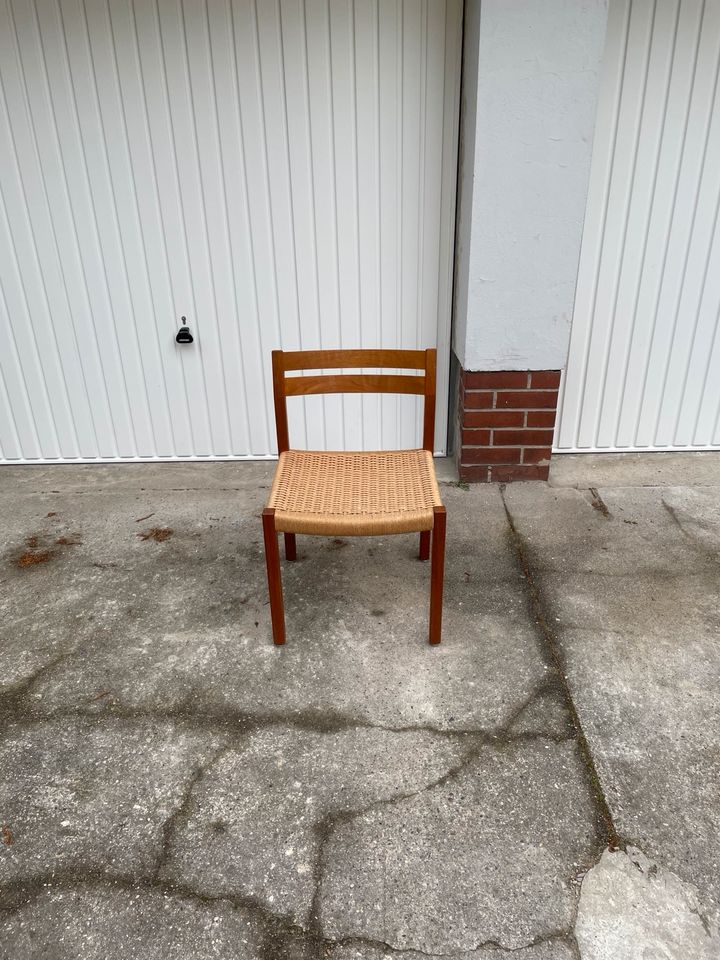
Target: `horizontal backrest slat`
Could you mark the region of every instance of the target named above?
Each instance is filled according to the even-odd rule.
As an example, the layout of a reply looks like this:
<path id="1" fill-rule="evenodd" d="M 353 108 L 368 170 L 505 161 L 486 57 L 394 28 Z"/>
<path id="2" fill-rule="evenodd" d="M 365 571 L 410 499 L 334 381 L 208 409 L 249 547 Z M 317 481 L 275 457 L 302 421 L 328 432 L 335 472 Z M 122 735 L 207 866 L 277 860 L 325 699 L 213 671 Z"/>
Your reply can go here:
<path id="1" fill-rule="evenodd" d="M 282 351 L 282 366 L 285 371 L 329 369 L 366 368 L 384 368 L 422 370 L 426 370 L 426 351 L 419 350 L 347 349 L 349 350 Z"/>
<path id="2" fill-rule="evenodd" d="M 286 377 L 283 382 L 286 396 L 295 396 L 311 394 L 338 393 L 386 393 L 423 395 L 425 391 L 425 376 L 376 374 L 331 374 L 327 375 Z M 328 366 L 337 366 L 335 363 Z"/>

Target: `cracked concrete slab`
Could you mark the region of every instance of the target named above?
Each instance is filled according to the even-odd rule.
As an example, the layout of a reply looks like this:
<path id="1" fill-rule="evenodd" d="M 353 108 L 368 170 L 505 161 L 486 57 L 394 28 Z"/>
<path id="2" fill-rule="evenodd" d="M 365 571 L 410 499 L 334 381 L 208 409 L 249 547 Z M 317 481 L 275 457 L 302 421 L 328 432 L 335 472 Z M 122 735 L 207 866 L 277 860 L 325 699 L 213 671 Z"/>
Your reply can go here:
<path id="1" fill-rule="evenodd" d="M 191 957 L 195 960 L 254 960 L 262 956 L 270 934 L 252 911 L 224 902 L 202 904 L 182 895 L 140 888 L 80 885 L 70 890 L 46 889 L 4 921 L 0 913 L 0 960 L 79 960 L 173 960 Z"/>
<path id="2" fill-rule="evenodd" d="M 86 719 L 70 719 L 39 724 L 11 723 L 0 733 L 0 815 L 3 825 L 3 842 L 0 846 L 0 886 L 88 871 L 119 875 L 147 876 L 153 872 L 162 853 L 164 824 L 179 805 L 196 768 L 212 756 L 223 742 L 221 733 L 189 731 L 164 722 L 135 723 L 110 719 L 101 726 Z"/>
<path id="3" fill-rule="evenodd" d="M 589 506 L 589 491 L 507 488 L 506 501 L 527 552 L 557 639 L 570 689 L 617 831 L 720 903 L 720 807 L 718 803 L 720 719 L 716 696 L 720 679 L 720 612 L 716 603 L 720 588 L 720 569 L 713 554 L 717 540 L 712 518 L 720 511 L 720 488 L 707 487 L 698 493 L 658 488 L 598 490 L 609 517 Z M 669 502 L 685 517 L 680 524 L 665 507 Z M 703 543 L 696 543 L 694 525 L 702 528 Z"/>
<path id="4" fill-rule="evenodd" d="M 376 807 L 334 827 L 324 848 L 325 871 L 320 888 L 320 919 L 324 936 L 335 939 L 365 936 L 398 949 L 434 953 L 471 951 L 489 940 L 506 949 L 518 949 L 573 925 L 576 902 L 575 879 L 593 859 L 598 846 L 594 805 L 575 745 L 542 742 L 483 748 L 457 775 L 415 797 Z"/>
<path id="5" fill-rule="evenodd" d="M 477 747 L 471 736 L 444 736 L 423 732 L 396 733 L 363 728 L 321 733 L 278 726 L 256 732 L 241 745 L 224 753 L 195 786 L 190 797 L 187 816 L 175 827 L 162 877 L 206 895 L 248 897 L 307 929 L 317 882 L 317 866 L 325 831 L 334 820 L 424 790 L 459 766 Z"/>
<path id="6" fill-rule="evenodd" d="M 139 958 L 238 957 L 242 960 L 392 960 L 399 958 L 578 960 L 573 928 L 582 877 L 617 830 L 709 896 L 716 888 L 720 826 L 712 786 L 717 782 L 718 580 L 718 490 L 552 488 L 538 483 L 506 490 L 514 533 L 499 488 L 442 486 L 449 513 L 444 643 L 435 650 L 426 645 L 428 566 L 416 560 L 416 537 L 369 540 L 299 538 L 299 561 L 283 565 L 289 642 L 283 650 L 271 645 L 259 515 L 272 473 L 272 464 L 153 465 L 9 470 L 0 489 L 0 520 L 6 535 L 0 562 L 0 651 L 6 667 L 0 701 L 0 942 L 16 956 Z M 52 930 L 68 931 L 60 946 Z"/>
<path id="7" fill-rule="evenodd" d="M 634 847 L 627 851 L 605 852 L 598 864 L 591 869 L 583 880 L 575 932 L 582 960 L 633 960 L 640 957 L 657 957 L 666 960 L 715 960 L 720 954 L 720 931 L 717 914 L 710 915 L 696 888 L 649 859 Z"/>

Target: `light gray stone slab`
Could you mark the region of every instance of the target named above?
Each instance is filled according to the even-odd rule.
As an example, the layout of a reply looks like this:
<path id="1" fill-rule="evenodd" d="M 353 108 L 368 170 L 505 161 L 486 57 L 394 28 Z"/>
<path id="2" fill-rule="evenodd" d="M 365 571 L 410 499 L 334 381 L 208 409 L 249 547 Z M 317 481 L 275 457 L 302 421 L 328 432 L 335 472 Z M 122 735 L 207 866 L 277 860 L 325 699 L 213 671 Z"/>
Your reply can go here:
<path id="1" fill-rule="evenodd" d="M 575 932 L 582 960 L 636 960 L 642 958 L 666 960 L 716 960 L 720 953 L 720 931 L 716 916 L 711 916 L 694 886 L 683 881 L 670 871 L 648 859 L 637 849 L 629 848 L 627 853 L 606 851 L 598 864 L 591 869 L 583 880 Z"/>

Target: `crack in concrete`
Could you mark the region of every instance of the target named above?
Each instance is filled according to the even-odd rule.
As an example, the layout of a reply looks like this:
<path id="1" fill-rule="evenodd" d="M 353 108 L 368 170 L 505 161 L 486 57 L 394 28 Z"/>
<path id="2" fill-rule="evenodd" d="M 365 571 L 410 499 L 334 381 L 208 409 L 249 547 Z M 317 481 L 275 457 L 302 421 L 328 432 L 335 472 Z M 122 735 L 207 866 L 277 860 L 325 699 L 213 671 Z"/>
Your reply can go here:
<path id="1" fill-rule="evenodd" d="M 170 894 L 205 905 L 226 901 L 236 906 L 262 913 L 269 913 L 262 904 L 247 896 L 217 895 L 201 893 L 189 886 L 148 876 L 141 876 L 119 873 L 106 873 L 101 870 L 88 870 L 84 871 L 64 870 L 45 874 L 36 874 L 22 879 L 4 883 L 0 889 L 0 910 L 6 916 L 11 916 L 49 890 L 69 891 L 80 888 L 103 891 L 121 890 L 126 891 L 144 891 Z M 278 919 L 277 915 L 270 913 L 272 919 Z"/>
<path id="2" fill-rule="evenodd" d="M 702 556 L 705 560 L 709 560 L 716 564 L 720 564 L 720 557 L 713 550 L 709 548 L 696 536 L 688 530 L 679 515 L 677 510 L 665 501 L 664 496 L 661 500 L 662 505 L 666 511 L 682 533 L 684 538 L 688 540 L 694 550 Z"/>
<path id="3" fill-rule="evenodd" d="M 177 826 L 187 820 L 192 802 L 194 789 L 204 778 L 212 767 L 225 755 L 237 745 L 234 743 L 226 743 L 216 749 L 206 761 L 198 765 L 188 779 L 179 804 L 161 825 L 161 842 L 156 864 L 153 873 L 153 879 L 159 880 L 164 869 L 170 860 Z"/>
<path id="4" fill-rule="evenodd" d="M 320 917 L 320 901 L 327 864 L 326 847 L 337 827 L 355 820 L 379 808 L 393 806 L 443 786 L 458 777 L 474 762 L 479 759 L 485 749 L 502 749 L 527 740 L 552 738 L 539 735 L 518 736 L 511 744 L 483 734 L 460 733 L 455 735 L 472 741 L 461 760 L 447 769 L 443 774 L 416 790 L 395 793 L 390 797 L 373 801 L 358 808 L 343 808 L 327 814 L 313 826 L 319 848 L 315 868 L 314 894 L 309 910 L 307 932 L 316 938 L 323 939 L 322 925 Z M 188 815 L 193 799 L 194 790 L 214 765 L 229 752 L 237 747 L 237 742 L 227 742 L 217 749 L 209 759 L 197 767 L 189 779 L 179 805 L 163 823 L 161 829 L 163 840 L 153 876 L 154 880 L 159 881 L 163 870 L 170 863 L 172 845 L 176 828 Z M 565 742 L 565 737 L 556 742 Z"/>
<path id="5" fill-rule="evenodd" d="M 575 926 L 577 919 L 577 908 L 576 906 L 575 919 L 572 930 L 568 935 L 566 940 L 566 944 L 571 950 L 573 954 L 574 960 L 582 960 L 582 958 L 579 945 L 574 932 Z"/>
<path id="6" fill-rule="evenodd" d="M 690 912 L 698 917 L 709 939 L 712 935 L 712 929 L 710 919 L 707 914 L 698 908 L 694 907 L 690 907 Z"/>
<path id="7" fill-rule="evenodd" d="M 318 854 L 315 869 L 315 885 L 307 929 L 293 924 L 288 916 L 271 912 L 258 901 L 246 896 L 238 897 L 230 895 L 214 896 L 201 893 L 189 885 L 176 883 L 161 876 L 172 859 L 172 848 L 178 827 L 189 817 L 196 787 L 220 759 L 246 742 L 249 735 L 274 726 L 290 729 L 296 727 L 329 735 L 358 727 L 386 730 L 371 724 L 355 724 L 344 718 L 340 724 L 329 724 L 327 715 L 323 716 L 322 730 L 318 732 L 315 713 L 310 729 L 303 722 L 303 718 L 275 718 L 270 724 L 254 718 L 246 725 L 235 724 L 230 730 L 227 724 L 219 725 L 217 716 L 205 722 L 195 715 L 169 716 L 146 714 L 121 717 L 104 714 L 99 715 L 69 714 L 47 718 L 17 718 L 25 726 L 39 727 L 51 722 L 66 719 L 77 719 L 84 724 L 103 727 L 104 722 L 136 722 L 141 719 L 159 722 L 182 719 L 190 721 L 187 726 L 222 735 L 225 741 L 205 760 L 197 765 L 186 781 L 178 804 L 160 826 L 161 841 L 155 865 L 149 877 L 121 877 L 96 871 L 85 874 L 69 873 L 24 879 L 3 888 L 0 898 L 0 909 L 8 909 L 2 905 L 8 898 L 13 899 L 13 889 L 26 892 L 28 900 L 49 884 L 56 886 L 64 879 L 78 883 L 102 876 L 104 882 L 122 882 L 139 886 L 156 885 L 209 901 L 226 900 L 240 906 L 255 906 L 276 922 L 291 924 L 298 931 L 318 940 L 324 940 L 320 916 L 320 900 L 326 867 L 326 848 L 337 826 L 354 820 L 378 808 L 396 805 L 443 786 L 459 776 L 488 749 L 497 750 L 511 749 L 521 743 L 542 740 L 565 742 L 568 738 L 556 738 L 547 733 L 508 735 L 507 729 L 536 698 L 544 694 L 551 685 L 543 681 L 504 725 L 504 735 L 498 736 L 485 732 L 443 731 L 438 735 L 455 740 L 465 740 L 467 744 L 461 760 L 447 768 L 443 774 L 416 790 L 397 793 L 385 799 L 376 800 L 357 808 L 343 808 L 328 814 L 315 824 L 314 828 L 318 841 Z M 424 727 L 415 730 L 428 733 Z"/>
<path id="8" fill-rule="evenodd" d="M 318 854 L 315 867 L 315 885 L 313 898 L 309 913 L 309 930 L 318 938 L 325 940 L 322 926 L 321 911 L 322 887 L 328 866 L 327 847 L 337 827 L 352 822 L 369 813 L 380 808 L 394 806 L 444 786 L 463 774 L 481 756 L 483 751 L 489 747 L 499 749 L 508 745 L 491 738 L 469 734 L 465 735 L 479 741 L 473 746 L 469 747 L 463 759 L 451 767 L 443 774 L 417 790 L 396 794 L 389 798 L 372 802 L 358 809 L 345 809 L 334 812 L 323 817 L 314 827 L 318 845 Z M 545 692 L 548 684 L 542 682 L 524 705 L 523 710 L 539 695 Z M 381 946 L 398 949 L 389 944 L 380 943 Z M 526 739 L 539 739 L 535 735 L 531 735 Z M 563 738 L 554 742 L 565 742 L 568 738 Z M 428 954 L 429 957 L 446 955 Z M 518 740 L 525 739 L 519 735 Z"/>
<path id="9" fill-rule="evenodd" d="M 162 840 L 151 878 L 124 878 L 125 883 L 142 886 L 157 885 L 203 901 L 226 900 L 234 904 L 263 911 L 265 920 L 291 925 L 294 935 L 300 933 L 325 944 L 320 917 L 320 900 L 327 863 L 326 848 L 337 826 L 354 820 L 380 807 L 396 805 L 443 786 L 459 776 L 488 749 L 500 751 L 533 741 L 565 742 L 573 737 L 558 737 L 544 732 L 511 734 L 510 728 L 528 707 L 554 687 L 554 681 L 543 680 L 519 706 L 497 732 L 481 731 L 446 731 L 417 725 L 394 728 L 355 720 L 341 714 L 330 714 L 311 711 L 305 714 L 262 716 L 214 713 L 203 716 L 195 713 L 128 711 L 107 710 L 100 713 L 57 712 L 44 718 L 19 715 L 13 718 L 25 726 L 38 726 L 69 719 L 100 727 L 112 722 L 182 722 L 184 727 L 207 733 L 220 733 L 226 740 L 207 760 L 198 764 L 187 780 L 179 803 L 160 827 Z M 315 887 L 307 929 L 293 924 L 288 916 L 274 913 L 252 898 L 202 894 L 190 886 L 163 880 L 162 874 L 171 860 L 173 843 L 177 828 L 189 814 L 195 789 L 216 763 L 231 750 L 238 749 L 248 736 L 273 727 L 301 730 L 329 735 L 359 728 L 379 730 L 394 733 L 419 732 L 454 740 L 466 740 L 468 744 L 462 759 L 433 780 L 416 790 L 397 793 L 388 798 L 374 801 L 354 809 L 345 808 L 326 815 L 314 827 L 318 842 L 318 855 L 315 870 Z M 49 883 L 58 886 L 58 876 L 52 876 L 17 881 L 17 890 L 31 891 Z M 76 883 L 93 878 L 93 873 L 85 875 L 65 874 Z M 10 895 L 9 888 L 5 886 L 0 903 Z M 101 874 L 106 882 L 118 880 Z M 278 953 L 268 955 L 278 960 Z"/>
<path id="10" fill-rule="evenodd" d="M 607 519 L 611 519 L 612 516 L 607 506 L 603 500 L 597 488 L 590 486 L 589 491 L 591 495 L 591 506 L 600 513 Z"/>
<path id="11" fill-rule="evenodd" d="M 575 730 L 568 724 L 568 735 L 563 737 L 555 735 L 536 732 L 531 734 L 511 733 L 512 729 L 522 718 L 525 713 L 540 700 L 549 695 L 556 695 L 564 703 L 563 692 L 556 678 L 543 678 L 524 701 L 519 705 L 506 722 L 499 730 L 499 738 L 504 739 L 519 739 L 526 737 L 537 738 L 542 737 L 558 743 L 575 738 Z"/>
<path id="12" fill-rule="evenodd" d="M 50 887 L 62 889 L 92 882 L 129 888 L 169 892 L 205 904 L 224 901 L 251 911 L 271 929 L 267 935 L 265 955 L 268 960 L 280 960 L 282 945 L 299 936 L 304 944 L 318 950 L 341 943 L 326 938 L 323 933 L 320 912 L 320 901 L 327 864 L 327 846 L 337 826 L 354 820 L 377 808 L 395 805 L 442 786 L 461 775 L 488 748 L 502 749 L 511 746 L 485 734 L 452 734 L 469 740 L 468 747 L 462 759 L 432 781 L 419 789 L 397 794 L 387 799 L 374 801 L 354 810 L 343 809 L 329 814 L 315 825 L 318 842 L 315 889 L 307 927 L 295 923 L 286 915 L 273 912 L 257 898 L 248 895 L 236 896 L 231 894 L 217 895 L 202 893 L 190 885 L 161 878 L 162 871 L 170 861 L 172 844 L 177 827 L 189 813 L 196 787 L 219 760 L 238 745 L 234 738 L 218 747 L 208 759 L 199 764 L 187 780 L 179 803 L 161 827 L 162 842 L 155 867 L 150 877 L 116 876 L 99 871 L 83 873 L 66 872 L 29 878 L 4 886 L 0 900 L 0 909 L 7 913 L 22 907 Z M 546 692 L 549 685 L 543 682 L 521 707 L 520 713 L 538 696 Z M 367 939 L 363 943 L 402 952 L 388 944 Z M 453 957 L 449 954 L 427 954 L 428 957 Z"/>
<path id="13" fill-rule="evenodd" d="M 571 923 L 568 944 L 573 951 L 577 960 L 582 960 L 579 946 L 575 937 L 574 933 L 577 923 L 580 905 L 580 895 L 582 884 L 585 877 L 600 861 L 607 848 L 603 847 L 598 851 L 596 851 L 595 856 L 589 860 L 584 869 L 581 873 L 577 875 L 579 879 L 578 896 L 575 901 L 572 924 Z M 618 849 L 622 842 L 618 838 Z"/>
<path id="14" fill-rule="evenodd" d="M 541 651 L 555 672 L 576 736 L 578 748 L 587 774 L 594 799 L 605 845 L 614 848 L 618 847 L 620 842 L 589 744 L 576 709 L 567 677 L 564 655 L 545 612 L 545 605 L 536 575 L 532 568 L 526 546 L 515 524 L 505 496 L 505 484 L 500 484 L 500 492 L 509 528 L 512 545 L 527 587 L 528 599 L 532 612 Z"/>
<path id="15" fill-rule="evenodd" d="M 385 941 L 370 938 L 358 937 L 346 937 L 335 940 L 326 938 L 322 941 L 325 946 L 333 947 L 348 946 L 355 946 L 375 948 L 392 951 L 392 955 L 416 957 L 425 957 L 429 960 L 450 960 L 492 948 L 510 954 L 516 953 L 546 944 L 564 943 L 572 949 L 576 946 L 573 930 L 566 931 L 562 930 L 538 937 L 519 947 L 508 947 L 495 940 L 482 941 L 467 949 L 455 949 L 450 952 L 429 952 L 416 948 L 400 948 Z"/>
<path id="16" fill-rule="evenodd" d="M 201 893 L 187 885 L 152 877 L 139 877 L 122 874 L 116 875 L 93 871 L 82 872 L 66 871 L 58 873 L 42 874 L 3 885 L 0 891 L 0 919 L 11 917 L 49 891 L 73 892 L 82 889 L 103 892 L 121 891 L 155 893 L 174 897 L 206 907 L 224 903 L 251 913 L 264 927 L 264 952 L 268 960 L 279 960 L 278 946 L 294 938 L 299 938 L 313 945 L 307 931 L 285 916 L 273 913 L 259 900 L 251 896 L 215 895 Z"/>
<path id="17" fill-rule="evenodd" d="M 34 725 L 77 719 L 101 725 L 106 721 L 182 723 L 187 729 L 211 730 L 217 728 L 247 734 L 274 727 L 286 726 L 300 731 L 328 734 L 360 729 L 376 730 L 391 733 L 423 733 L 445 739 L 452 739 L 468 735 L 485 737 L 488 744 L 510 744 L 537 739 L 562 742 L 570 737 L 559 737 L 549 732 L 512 733 L 511 728 L 525 709 L 548 690 L 548 682 L 544 681 L 526 698 L 504 723 L 495 728 L 477 727 L 450 729 L 422 724 L 392 725 L 376 723 L 333 711 L 297 711 L 286 714 L 281 712 L 255 714 L 229 710 L 194 710 L 182 709 L 160 710 L 130 709 L 115 705 L 103 706 L 103 710 L 75 709 L 61 709 L 42 714 L 35 713 L 24 704 L 10 702 L 10 706 L 0 704 L 0 715 L 6 721 Z"/>
<path id="18" fill-rule="evenodd" d="M 272 912 L 258 899 L 252 896 L 216 895 L 201 893 L 190 886 L 154 877 L 137 877 L 130 875 L 109 875 L 96 871 L 79 872 L 65 871 L 60 873 L 42 874 L 3 885 L 0 897 L 0 919 L 8 919 L 48 892 L 77 892 L 83 890 L 106 893 L 116 890 L 135 893 L 154 893 L 172 897 L 204 907 L 210 907 L 224 903 L 249 913 L 262 925 L 262 960 L 280 960 L 292 957 L 291 944 L 299 942 L 315 951 L 319 960 L 328 956 L 328 951 L 337 947 L 354 945 L 393 951 L 394 954 L 426 957 L 430 960 L 450 960 L 454 957 L 492 947 L 511 953 L 546 943 L 564 942 L 570 945 L 574 939 L 572 931 L 554 931 L 516 948 L 504 946 L 496 940 L 481 941 L 468 950 L 456 950 L 446 953 L 428 952 L 415 948 L 411 949 L 399 948 L 383 940 L 361 937 L 326 938 L 312 923 L 305 927 L 293 922 L 288 916 Z"/>
<path id="19" fill-rule="evenodd" d="M 0 717 L 4 719 L 6 715 L 16 712 L 20 712 L 20 705 L 26 700 L 32 686 L 46 674 L 81 650 L 91 639 L 88 638 L 79 642 L 71 649 L 58 654 L 47 661 L 26 677 L 9 686 L 0 692 Z"/>
<path id="20" fill-rule="evenodd" d="M 97 640 L 102 631 L 98 629 L 92 635 L 78 641 L 71 648 L 60 653 L 51 658 L 22 679 L 0 691 L 0 722 L 5 723 L 8 719 L 13 720 L 15 715 L 23 715 L 23 706 L 27 707 L 27 702 L 33 687 L 39 681 L 61 664 L 81 652 L 84 648 Z"/>

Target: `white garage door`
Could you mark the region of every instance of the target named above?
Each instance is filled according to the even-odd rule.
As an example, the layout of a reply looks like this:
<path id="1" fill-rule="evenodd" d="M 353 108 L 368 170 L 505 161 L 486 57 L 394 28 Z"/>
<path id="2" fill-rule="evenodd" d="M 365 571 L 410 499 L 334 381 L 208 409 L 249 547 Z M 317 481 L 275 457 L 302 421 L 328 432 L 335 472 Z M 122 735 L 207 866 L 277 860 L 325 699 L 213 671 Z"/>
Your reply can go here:
<path id="1" fill-rule="evenodd" d="M 608 36 L 570 350 L 557 437 L 558 450 L 720 449 L 720 88 L 720 2 L 716 0 L 611 0 Z"/>
<path id="2" fill-rule="evenodd" d="M 275 450 L 269 367 L 271 348 L 439 346 L 438 450 L 445 442 L 462 2 L 453 0 L 2 0 L 0 12 L 0 457 L 9 462 L 269 456 Z M 417 443 L 419 419 L 413 398 L 350 396 L 296 400 L 290 439 L 310 447 L 378 448 Z M 173 337 L 185 315 L 196 342 L 180 347 Z"/>

